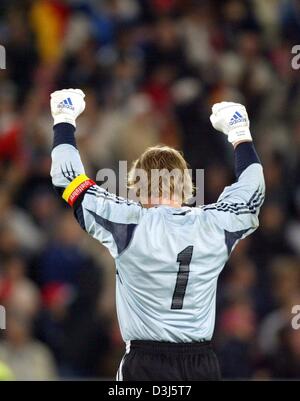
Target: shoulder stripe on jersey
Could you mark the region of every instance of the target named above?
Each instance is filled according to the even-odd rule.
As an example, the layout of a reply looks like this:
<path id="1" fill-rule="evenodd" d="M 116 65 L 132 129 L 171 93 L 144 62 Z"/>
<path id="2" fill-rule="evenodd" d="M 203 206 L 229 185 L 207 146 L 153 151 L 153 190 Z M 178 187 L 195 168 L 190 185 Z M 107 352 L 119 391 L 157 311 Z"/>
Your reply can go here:
<path id="1" fill-rule="evenodd" d="M 239 204 L 232 204 L 224 202 L 220 202 L 215 204 L 211 207 L 208 207 L 208 209 L 215 209 L 219 211 L 228 211 L 232 213 L 241 214 L 247 214 L 252 213 L 252 214 L 256 213 L 257 208 L 263 203 L 264 198 L 263 194 L 259 194 L 259 195 L 251 204 L 247 203 L 238 205 Z"/>
<path id="2" fill-rule="evenodd" d="M 103 228 L 111 233 L 116 244 L 117 245 L 118 253 L 119 254 L 126 249 L 129 244 L 134 233 L 134 231 L 138 224 L 131 224 L 133 223 L 128 224 L 111 222 L 111 221 L 104 218 L 100 216 L 94 212 L 90 210 L 86 209 L 88 213 L 92 215 L 96 223 L 102 226 Z"/>
<path id="3" fill-rule="evenodd" d="M 106 200 L 111 201 L 117 204 L 126 204 L 129 206 L 133 205 L 141 207 L 143 206 L 141 204 L 134 201 L 132 201 L 128 199 L 119 197 L 116 195 L 108 192 L 95 185 L 93 185 L 89 187 L 89 188 L 85 190 L 83 195 L 89 194 L 89 195 Z M 83 201 L 84 197 L 84 196 L 79 197 L 81 198 L 76 199 L 76 204 L 78 205 Z"/>
<path id="4" fill-rule="evenodd" d="M 88 189 L 86 193 L 92 195 L 97 196 L 95 197 L 101 198 L 112 201 L 118 204 L 127 204 L 128 206 L 133 205 L 135 205 L 141 207 L 143 206 L 141 204 L 131 200 L 124 198 L 120 197 L 105 190 L 100 187 L 94 185 Z"/>
<path id="5" fill-rule="evenodd" d="M 203 206 L 201 209 L 205 211 L 210 210 L 214 210 L 222 212 L 227 212 L 237 214 L 237 215 L 242 214 L 255 214 L 257 209 L 257 208 L 261 206 L 264 200 L 264 194 L 257 189 L 254 194 L 253 194 L 248 202 L 244 203 L 228 203 L 224 201 L 221 201 L 211 205 Z"/>

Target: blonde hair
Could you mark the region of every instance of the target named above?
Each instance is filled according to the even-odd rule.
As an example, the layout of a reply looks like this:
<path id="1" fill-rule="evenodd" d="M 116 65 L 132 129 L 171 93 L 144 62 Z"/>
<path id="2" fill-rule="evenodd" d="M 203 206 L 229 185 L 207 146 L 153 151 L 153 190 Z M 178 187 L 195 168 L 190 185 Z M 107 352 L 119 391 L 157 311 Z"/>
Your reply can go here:
<path id="1" fill-rule="evenodd" d="M 136 194 L 139 198 L 143 189 L 144 198 L 150 199 L 154 195 L 155 198 L 165 199 L 169 198 L 181 203 L 186 203 L 193 195 L 194 188 L 187 164 L 182 153 L 168 146 L 159 145 L 147 148 L 144 152 L 138 159 L 134 161 L 128 175 L 128 187 L 136 192 Z M 153 175 L 154 172 L 158 173 L 158 179 L 154 184 Z M 166 196 L 166 188 L 170 196 Z M 144 171 L 143 175 L 139 174 Z"/>

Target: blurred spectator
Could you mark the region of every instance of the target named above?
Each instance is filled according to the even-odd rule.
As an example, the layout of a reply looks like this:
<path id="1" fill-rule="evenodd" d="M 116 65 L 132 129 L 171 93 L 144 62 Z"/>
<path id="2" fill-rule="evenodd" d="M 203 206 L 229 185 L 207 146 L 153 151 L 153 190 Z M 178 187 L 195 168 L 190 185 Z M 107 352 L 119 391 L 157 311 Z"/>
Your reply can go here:
<path id="1" fill-rule="evenodd" d="M 220 362 L 222 373 L 225 378 L 236 379 L 249 378 L 253 373 L 253 368 L 254 358 L 253 351 L 254 339 L 256 328 L 256 323 L 255 314 L 251 305 L 248 300 L 241 298 L 236 301 L 223 312 L 220 318 L 220 325 L 219 329 L 222 334 L 222 339 L 220 340 L 219 349 Z"/>
<path id="2" fill-rule="evenodd" d="M 8 365 L 14 376 L 17 380 L 49 380 L 56 378 L 56 371 L 54 362 L 51 354 L 47 347 L 33 338 L 31 334 L 31 323 L 29 319 L 23 315 L 12 311 L 8 313 L 7 326 L 4 340 L 0 342 L 0 359 Z"/>
<path id="3" fill-rule="evenodd" d="M 36 315 L 39 309 L 40 294 L 37 287 L 31 280 L 26 277 L 26 271 L 25 260 L 21 257 L 17 255 L 11 255 L 3 262 L 3 271 L 0 277 L 0 303 L 10 310 L 16 310 L 29 318 L 34 318 Z"/>
<path id="4" fill-rule="evenodd" d="M 299 260 L 285 257 L 274 259 L 271 265 L 270 277 L 268 280 L 270 286 L 274 304 L 277 307 L 273 311 L 266 315 L 262 321 L 258 337 L 260 348 L 264 355 L 270 355 L 275 349 L 278 343 L 280 330 L 291 322 L 291 312 L 293 305 L 298 305 L 300 300 L 300 279 Z"/>
<path id="5" fill-rule="evenodd" d="M 42 253 L 38 263 L 38 276 L 39 282 L 43 285 L 54 282 L 74 284 L 77 282 L 76 277 L 82 269 L 88 266 L 89 260 L 87 256 L 80 249 L 80 241 L 83 234 L 82 230 L 70 212 L 66 212 L 60 216 L 60 219 L 56 231 L 54 234 L 54 240 L 50 242 L 43 253 Z"/>
<path id="6" fill-rule="evenodd" d="M 281 378 L 292 379 L 298 379 L 300 372 L 300 331 L 294 329 L 289 325 L 283 328 L 280 333 L 279 342 L 278 346 L 270 359 L 270 363 L 269 368 L 271 372 L 272 377 L 279 379 Z"/>

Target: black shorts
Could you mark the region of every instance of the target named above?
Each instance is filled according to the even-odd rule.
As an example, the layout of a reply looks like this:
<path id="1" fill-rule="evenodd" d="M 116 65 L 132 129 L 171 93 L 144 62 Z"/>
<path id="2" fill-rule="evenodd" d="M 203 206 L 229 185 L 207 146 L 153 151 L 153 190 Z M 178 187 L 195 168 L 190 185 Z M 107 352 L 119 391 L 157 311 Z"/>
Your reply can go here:
<path id="1" fill-rule="evenodd" d="M 189 381 L 212 380 L 221 380 L 219 364 L 210 342 L 187 343 L 173 343 L 145 341 L 131 341 L 126 353 L 121 362 L 116 379 L 126 381 Z"/>

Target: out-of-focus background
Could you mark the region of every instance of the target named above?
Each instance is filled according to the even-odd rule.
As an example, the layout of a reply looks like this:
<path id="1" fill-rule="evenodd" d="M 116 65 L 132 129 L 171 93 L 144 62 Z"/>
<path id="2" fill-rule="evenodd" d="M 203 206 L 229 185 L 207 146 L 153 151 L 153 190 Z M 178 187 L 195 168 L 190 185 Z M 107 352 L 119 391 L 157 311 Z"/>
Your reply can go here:
<path id="1" fill-rule="evenodd" d="M 98 169 L 105 167 L 117 169 L 119 160 L 131 161 L 148 146 L 159 142 L 182 149 L 192 168 L 205 168 L 205 203 L 214 202 L 224 187 L 233 181 L 233 151 L 222 136 L 213 132 L 208 119 L 213 102 L 225 100 L 239 101 L 247 105 L 253 135 L 264 166 L 267 189 L 267 197 L 260 216 L 261 226 L 257 232 L 238 246 L 220 277 L 215 344 L 225 378 L 300 378 L 300 330 L 291 329 L 291 307 L 300 303 L 300 71 L 292 68 L 292 46 L 300 43 L 300 0 L 207 1 L 177 0 L 0 0 L 0 43 L 6 47 L 8 68 L 0 71 L 0 302 L 7 310 L 7 330 L 0 330 L 0 377 L 22 379 L 113 378 L 124 349 L 117 324 L 114 297 L 114 268 L 112 260 L 103 246 L 88 238 L 73 218 L 72 213 L 54 193 L 49 176 L 52 135 L 52 124 L 49 112 L 49 93 L 54 90 L 71 87 L 84 89 L 88 107 L 78 123 L 77 135 L 79 148 L 89 175 L 94 177 Z"/>

